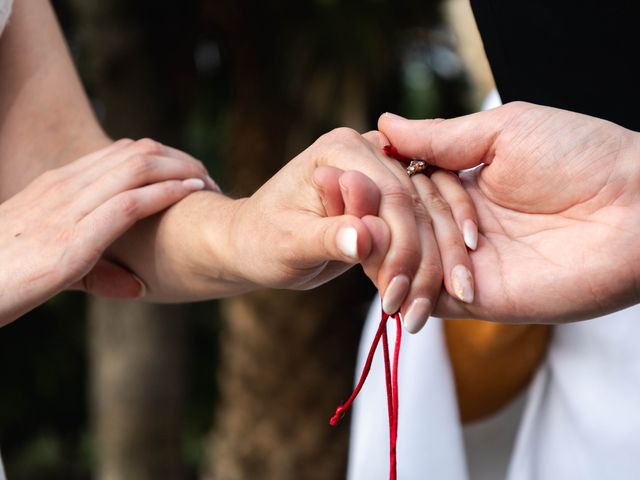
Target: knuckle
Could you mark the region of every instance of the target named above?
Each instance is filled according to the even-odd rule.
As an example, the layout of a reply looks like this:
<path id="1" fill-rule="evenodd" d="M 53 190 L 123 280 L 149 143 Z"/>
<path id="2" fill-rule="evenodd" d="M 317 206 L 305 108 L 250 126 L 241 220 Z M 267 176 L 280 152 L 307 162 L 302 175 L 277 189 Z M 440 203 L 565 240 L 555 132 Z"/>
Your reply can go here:
<path id="1" fill-rule="evenodd" d="M 420 247 L 417 242 L 409 242 L 395 247 L 394 260 L 400 263 L 405 263 L 410 262 L 417 266 L 416 259 L 420 259 L 421 255 Z"/>
<path id="2" fill-rule="evenodd" d="M 121 194 L 116 203 L 116 210 L 118 215 L 123 215 L 128 218 L 133 218 L 137 215 L 139 208 L 139 203 L 136 197 L 132 195 L 126 194 Z"/>
<path id="3" fill-rule="evenodd" d="M 361 142 L 362 138 L 360 134 L 355 130 L 347 127 L 340 127 L 335 129 L 330 132 L 330 136 L 339 141 L 343 143 Z"/>
<path id="4" fill-rule="evenodd" d="M 47 172 L 42 173 L 34 182 L 41 187 L 43 187 L 50 189 L 59 189 L 64 187 L 65 183 L 64 179 L 65 177 L 61 169 L 57 168 L 46 171 Z"/>
<path id="5" fill-rule="evenodd" d="M 443 278 L 443 269 L 441 264 L 439 260 L 435 259 L 423 259 L 423 263 L 421 265 L 419 270 L 418 275 L 424 279 L 424 284 L 427 285 L 439 284 Z"/>
<path id="6" fill-rule="evenodd" d="M 417 203 L 414 203 L 413 209 L 415 218 L 419 225 L 424 226 L 430 227 L 432 224 L 432 220 L 431 216 L 426 208 L 422 202 L 418 201 Z"/>
<path id="7" fill-rule="evenodd" d="M 113 145 L 119 147 L 126 147 L 132 145 L 134 142 L 135 141 L 129 138 L 122 138 L 116 141 L 115 141 Z"/>
<path id="8" fill-rule="evenodd" d="M 159 142 L 150 138 L 144 138 L 135 142 L 135 146 L 137 150 L 142 153 L 149 154 L 157 154 L 161 152 L 163 148 L 162 144 Z"/>
<path id="9" fill-rule="evenodd" d="M 451 208 L 449 204 L 439 193 L 434 192 L 430 192 L 425 195 L 425 202 L 429 211 L 433 211 L 438 214 L 451 215 Z"/>
<path id="10" fill-rule="evenodd" d="M 362 136 L 370 142 L 376 145 L 383 145 L 389 143 L 387 137 L 381 132 L 377 130 L 372 130 L 366 133 Z"/>
<path id="11" fill-rule="evenodd" d="M 384 189 L 383 194 L 384 198 L 389 202 L 395 205 L 410 206 L 414 204 L 414 197 L 408 190 L 398 183 L 393 183 L 395 184 L 389 186 Z"/>
<path id="12" fill-rule="evenodd" d="M 127 169 L 131 171 L 135 176 L 147 173 L 154 168 L 154 162 L 153 158 L 148 155 L 142 154 L 136 154 L 128 158 L 126 165 Z"/>

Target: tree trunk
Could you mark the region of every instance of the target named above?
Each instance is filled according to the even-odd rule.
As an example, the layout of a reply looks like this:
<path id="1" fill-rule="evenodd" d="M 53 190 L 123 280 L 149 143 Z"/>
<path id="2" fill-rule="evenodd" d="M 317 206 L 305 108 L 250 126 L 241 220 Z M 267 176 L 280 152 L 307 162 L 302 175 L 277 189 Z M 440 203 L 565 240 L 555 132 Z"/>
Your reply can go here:
<path id="1" fill-rule="evenodd" d="M 92 300 L 88 311 L 90 322 L 89 329 L 91 370 L 91 399 L 97 455 L 99 460 L 96 478 L 104 480 L 182 479 L 184 474 L 182 450 L 183 356 L 185 311 L 184 307 L 101 300 Z"/>

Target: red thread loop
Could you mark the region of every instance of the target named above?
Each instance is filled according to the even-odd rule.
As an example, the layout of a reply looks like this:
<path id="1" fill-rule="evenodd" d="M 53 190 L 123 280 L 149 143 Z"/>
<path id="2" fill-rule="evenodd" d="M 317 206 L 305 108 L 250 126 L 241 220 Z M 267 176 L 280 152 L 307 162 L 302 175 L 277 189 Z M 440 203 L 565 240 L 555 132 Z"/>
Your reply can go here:
<path id="1" fill-rule="evenodd" d="M 393 315 L 396 322 L 396 333 L 393 357 L 393 365 L 390 363 L 387 332 L 387 323 L 389 315 L 382 311 L 381 320 L 369 351 L 362 373 L 354 390 L 345 403 L 337 408 L 335 413 L 329 422 L 331 426 L 336 426 L 343 417 L 359 393 L 369 373 L 374 356 L 381 339 L 383 344 L 383 354 L 385 370 L 385 377 L 387 396 L 390 437 L 390 471 L 389 476 L 390 480 L 396 480 L 396 450 L 398 419 L 398 366 L 402 332 L 399 312 Z"/>
<path id="2" fill-rule="evenodd" d="M 396 147 L 390 144 L 383 147 L 383 152 L 389 157 L 397 160 L 405 165 L 409 165 L 412 159 L 400 154 Z"/>

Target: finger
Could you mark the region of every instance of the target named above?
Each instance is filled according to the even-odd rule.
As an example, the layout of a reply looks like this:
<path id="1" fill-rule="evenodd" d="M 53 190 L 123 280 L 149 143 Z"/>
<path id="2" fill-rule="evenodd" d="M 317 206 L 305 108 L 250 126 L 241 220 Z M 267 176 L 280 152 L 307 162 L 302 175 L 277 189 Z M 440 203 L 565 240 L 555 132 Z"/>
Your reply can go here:
<path id="1" fill-rule="evenodd" d="M 380 218 L 376 216 L 366 216 L 361 219 L 368 230 L 371 240 L 371 247 L 367 256 L 360 254 L 360 262 L 365 272 L 376 286 L 378 269 L 388 250 L 390 241 L 390 232 L 386 223 Z M 353 265 L 337 261 L 330 261 L 322 271 L 314 278 L 312 282 L 306 284 L 305 288 L 312 288 L 325 283 L 343 273 Z"/>
<path id="2" fill-rule="evenodd" d="M 183 151 L 167 145 L 164 145 L 167 151 L 169 156 L 176 158 L 180 158 L 186 161 L 194 161 L 200 163 L 203 167 L 207 173 L 204 179 L 207 189 L 217 192 L 221 192 L 221 189 L 218 185 L 208 173 L 204 164 L 198 160 L 194 157 Z"/>
<path id="3" fill-rule="evenodd" d="M 389 139 L 391 143 L 398 148 L 399 152 L 408 157 L 423 159 L 431 163 L 450 170 L 456 170 L 474 167 L 482 163 L 490 163 L 493 156 L 494 142 L 503 126 L 523 110 L 527 104 L 518 102 L 486 111 L 451 119 L 409 120 L 387 112 L 379 118 L 378 127 Z"/>
<path id="4" fill-rule="evenodd" d="M 121 163 L 116 167 L 108 171 L 101 177 L 90 183 L 86 184 L 84 189 L 76 194 L 77 208 L 84 212 L 89 212 L 120 193 L 147 185 L 170 180 L 183 180 L 192 179 L 192 183 L 202 182 L 204 187 L 204 173 L 200 164 L 196 162 L 186 162 L 180 159 L 169 157 L 160 157 L 144 155 L 136 155 Z"/>
<path id="5" fill-rule="evenodd" d="M 431 213 L 426 205 L 422 202 L 417 202 L 414 208 L 414 212 L 418 225 L 419 236 L 421 247 L 421 253 L 419 267 L 412 282 L 410 291 L 402 306 L 402 318 L 405 329 L 410 333 L 416 333 L 422 329 L 429 317 L 440 293 L 443 280 L 443 270 L 438 242 L 432 224 Z"/>
<path id="6" fill-rule="evenodd" d="M 58 169 L 60 172 L 69 175 L 85 170 L 98 164 L 101 159 L 116 152 L 120 151 L 134 143 L 134 140 L 125 138 L 114 142 L 101 149 L 97 150 L 86 155 L 77 160 L 70 163 Z"/>
<path id="7" fill-rule="evenodd" d="M 381 132 L 377 130 L 373 130 L 363 134 L 362 137 L 374 146 L 376 149 L 381 150 L 390 143 L 388 138 Z"/>
<path id="8" fill-rule="evenodd" d="M 455 173 L 444 170 L 437 170 L 431 175 L 430 179 L 436 186 L 443 199 L 449 206 L 453 216 L 463 237 L 465 244 L 472 250 L 477 249 L 478 235 L 478 223 L 476 211 L 471 197 L 462 185 L 459 178 Z"/>
<path id="9" fill-rule="evenodd" d="M 95 181 L 101 177 L 124 171 L 133 177 L 137 177 L 153 169 L 153 159 L 162 158 L 171 158 L 176 165 L 183 165 L 191 170 L 191 174 L 173 178 L 201 178 L 208 184 L 208 172 L 201 162 L 184 153 L 164 145 L 152 139 L 145 138 L 140 140 L 134 141 L 127 139 L 120 140 L 102 151 L 101 155 L 92 155 L 83 158 L 74 163 L 86 167 L 72 170 L 68 170 L 70 174 L 83 172 L 82 176 L 77 178 L 75 190 L 78 190 Z"/>
<path id="10" fill-rule="evenodd" d="M 463 319 L 468 318 L 485 319 L 487 318 L 481 315 L 477 308 L 473 305 L 463 303 L 454 298 L 446 291 L 443 289 L 432 314 L 435 316 L 446 319 Z"/>
<path id="11" fill-rule="evenodd" d="M 78 225 L 79 233 L 78 240 L 84 244 L 79 251 L 85 251 L 90 245 L 95 251 L 102 252 L 134 224 L 141 219 L 162 211 L 193 192 L 203 188 L 203 182 L 199 179 L 170 180 L 123 192 L 111 198 L 83 218 Z"/>
<path id="12" fill-rule="evenodd" d="M 444 275 L 444 284 L 449 293 L 465 303 L 472 303 L 474 298 L 474 290 L 473 277 L 471 271 L 471 262 L 460 231 L 454 220 L 450 207 L 440 194 L 434 183 L 426 175 L 413 175 L 413 179 L 416 184 L 420 197 L 430 215 L 439 253 L 441 259 Z"/>
<path id="13" fill-rule="evenodd" d="M 378 274 L 379 268 L 388 252 L 391 242 L 391 232 L 387 224 L 380 218 L 376 216 L 366 216 L 362 218 L 371 236 L 371 247 L 369 255 L 361 260 L 362 266 L 365 273 L 371 280 L 380 291 L 382 286 L 378 282 Z M 381 291 L 381 298 L 384 291 Z"/>
<path id="14" fill-rule="evenodd" d="M 69 288 L 71 290 L 80 290 L 95 295 L 108 298 L 129 299 L 139 298 L 144 296 L 146 292 L 146 288 L 143 282 L 136 276 L 132 273 L 116 264 L 105 259 L 100 259 L 88 274 Z"/>
<path id="15" fill-rule="evenodd" d="M 338 129 L 320 138 L 314 147 L 321 149 L 316 156 L 319 165 L 328 165 L 348 171 L 356 168 L 372 180 L 377 186 L 381 195 L 379 215 L 387 224 L 392 233 L 390 247 L 382 263 L 379 267 L 377 276 L 379 288 L 385 292 L 383 296 L 383 305 L 387 313 L 395 313 L 400 306 L 409 289 L 409 285 L 418 267 L 420 248 L 416 222 L 413 213 L 413 201 L 417 194 L 404 169 L 398 164 L 385 157 L 380 149 L 365 141 L 358 133 L 348 129 Z M 389 290 L 389 285 L 396 278 L 393 289 Z M 334 154 L 328 155 L 327 151 Z"/>
<path id="16" fill-rule="evenodd" d="M 340 177 L 345 171 L 334 167 L 326 166 L 320 166 L 315 169 L 312 178 L 312 182 L 321 199 L 327 216 L 335 216 L 345 214 L 345 207 L 340 186 Z"/>
<path id="17" fill-rule="evenodd" d="M 377 215 L 380 207 L 381 196 L 380 191 L 376 184 L 368 177 L 362 173 L 357 171 L 346 171 L 339 178 L 339 183 L 345 208 L 344 214 L 352 215 L 361 218 L 367 215 Z"/>
<path id="18" fill-rule="evenodd" d="M 366 226 L 361 219 L 350 215 L 341 215 L 343 216 L 319 218 L 307 222 L 296 230 L 297 234 L 291 241 L 290 252 L 295 252 L 296 257 L 289 261 L 298 268 L 313 268 L 330 261 L 337 261 L 349 264 L 354 264 L 369 256 L 371 248 L 371 237 Z"/>

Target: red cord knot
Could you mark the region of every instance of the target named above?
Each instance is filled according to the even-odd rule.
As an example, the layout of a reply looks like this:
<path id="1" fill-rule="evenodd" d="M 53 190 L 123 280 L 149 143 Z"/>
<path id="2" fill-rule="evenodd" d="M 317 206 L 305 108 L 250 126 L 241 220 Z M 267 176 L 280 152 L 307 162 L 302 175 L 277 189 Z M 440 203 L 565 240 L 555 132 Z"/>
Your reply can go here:
<path id="1" fill-rule="evenodd" d="M 397 160 L 406 165 L 410 165 L 411 159 L 399 153 L 396 147 L 390 144 L 383 147 L 383 152 L 389 157 Z"/>
<path id="2" fill-rule="evenodd" d="M 336 426 L 345 415 L 346 411 L 346 410 L 343 406 L 338 406 L 334 415 L 330 420 L 329 422 L 331 426 Z"/>

